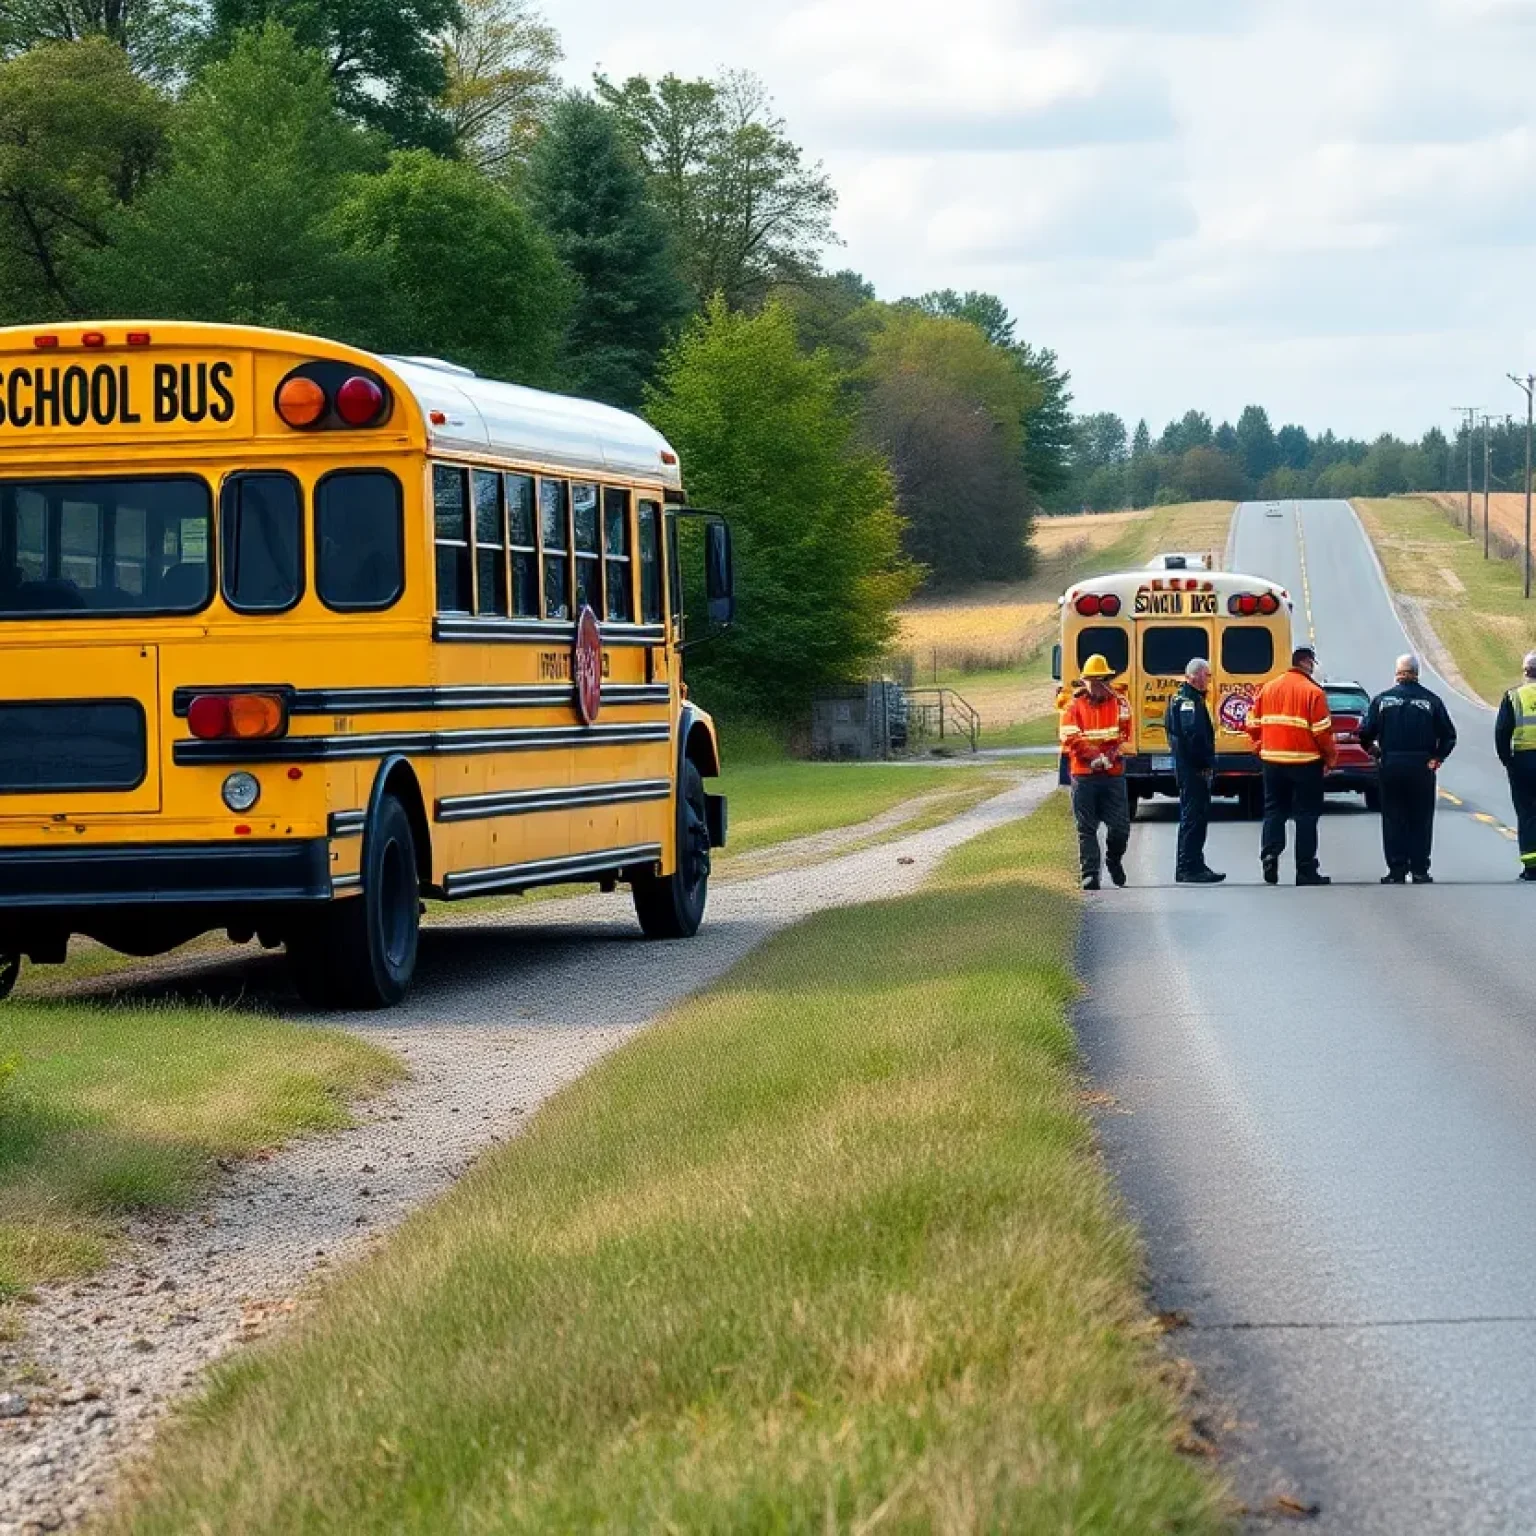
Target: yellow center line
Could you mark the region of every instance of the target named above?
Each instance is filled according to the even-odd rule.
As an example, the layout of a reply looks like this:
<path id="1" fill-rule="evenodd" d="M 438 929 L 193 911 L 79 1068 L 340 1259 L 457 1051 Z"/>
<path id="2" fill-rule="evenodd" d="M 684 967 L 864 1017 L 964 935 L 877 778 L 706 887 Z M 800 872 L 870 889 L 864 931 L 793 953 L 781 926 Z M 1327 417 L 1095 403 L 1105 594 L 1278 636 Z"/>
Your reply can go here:
<path id="1" fill-rule="evenodd" d="M 1484 812 L 1473 812 L 1474 818 L 1480 822 L 1498 827 L 1501 825 L 1494 816 Z"/>
<path id="2" fill-rule="evenodd" d="M 1465 803 L 1458 797 L 1446 790 L 1440 788 L 1439 793 L 1440 797 L 1444 799 L 1454 806 L 1461 806 Z"/>

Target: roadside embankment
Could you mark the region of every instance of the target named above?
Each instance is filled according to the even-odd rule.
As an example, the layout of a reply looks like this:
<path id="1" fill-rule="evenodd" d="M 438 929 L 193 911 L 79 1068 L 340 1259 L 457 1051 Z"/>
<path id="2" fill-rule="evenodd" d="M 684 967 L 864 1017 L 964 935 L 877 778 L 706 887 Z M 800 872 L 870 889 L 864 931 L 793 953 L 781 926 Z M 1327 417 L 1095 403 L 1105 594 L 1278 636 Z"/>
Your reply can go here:
<path id="1" fill-rule="evenodd" d="M 1522 655 L 1536 647 L 1536 602 L 1523 599 L 1523 573 L 1519 562 L 1494 555 L 1484 560 L 1480 535 L 1471 540 L 1451 509 L 1428 497 L 1397 497 L 1386 499 L 1357 498 L 1353 503 L 1377 551 L 1406 625 L 1421 649 L 1432 652 L 1434 641 L 1445 648 L 1451 667 L 1439 667 L 1450 680 L 1492 704 L 1519 677 Z"/>
<path id="2" fill-rule="evenodd" d="M 889 868 L 886 901 L 821 912 L 770 939 L 723 978 L 546 1103 L 523 1136 L 483 1158 L 459 1186 L 337 1279 L 298 1328 L 223 1368 L 211 1393 L 174 1424 L 109 1525 L 119 1532 L 252 1532 L 624 1529 L 1216 1531 L 1220 1491 L 1178 1451 L 1180 1403 L 1161 1366 L 1139 1292 L 1140 1250 L 1109 1189 L 1083 1112 L 1068 1017 L 1078 913 L 1064 801 L 1052 795 L 1041 812 L 966 842 L 901 894 L 919 851 L 984 827 L 988 807 L 908 842 L 821 866 L 824 880 L 840 869 Z"/>

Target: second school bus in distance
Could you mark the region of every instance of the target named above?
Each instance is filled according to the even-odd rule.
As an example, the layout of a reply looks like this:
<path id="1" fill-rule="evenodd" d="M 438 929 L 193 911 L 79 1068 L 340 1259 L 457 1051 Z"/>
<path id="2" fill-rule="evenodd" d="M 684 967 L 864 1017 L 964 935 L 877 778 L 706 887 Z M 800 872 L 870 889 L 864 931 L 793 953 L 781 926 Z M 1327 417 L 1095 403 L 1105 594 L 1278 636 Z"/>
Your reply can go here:
<path id="1" fill-rule="evenodd" d="M 1237 795 L 1251 814 L 1262 805 L 1261 766 L 1244 726 L 1251 703 L 1264 683 L 1289 667 L 1292 644 L 1292 601 L 1284 588 L 1261 578 L 1227 572 L 1147 569 L 1089 579 L 1070 587 L 1060 600 L 1062 631 L 1054 657 L 1055 678 L 1077 679 L 1088 656 L 1102 654 L 1115 671 L 1132 709 L 1133 737 L 1125 762 L 1131 804 L 1155 794 L 1178 794 L 1164 726 L 1166 708 L 1192 658 L 1205 657 L 1213 669 L 1208 701 L 1215 731 L 1217 755 L 1215 794 Z"/>
<path id="2" fill-rule="evenodd" d="M 630 884 L 642 929 L 656 938 L 692 935 L 705 912 L 711 848 L 725 841 L 725 802 L 703 786 L 721 767 L 715 725 L 682 686 L 677 517 L 686 513 L 676 453 L 643 420 L 604 406 L 485 380 L 435 360 L 378 357 L 314 338 L 251 328 L 120 321 L 0 332 L 0 997 L 13 986 L 22 958 L 57 963 L 76 933 L 136 956 L 160 953 L 212 928 L 286 948 L 300 993 L 316 1004 L 380 1007 L 403 996 L 416 964 L 421 896 L 455 899 L 571 881 Z M 729 530 L 704 514 L 710 619 L 731 620 Z"/>

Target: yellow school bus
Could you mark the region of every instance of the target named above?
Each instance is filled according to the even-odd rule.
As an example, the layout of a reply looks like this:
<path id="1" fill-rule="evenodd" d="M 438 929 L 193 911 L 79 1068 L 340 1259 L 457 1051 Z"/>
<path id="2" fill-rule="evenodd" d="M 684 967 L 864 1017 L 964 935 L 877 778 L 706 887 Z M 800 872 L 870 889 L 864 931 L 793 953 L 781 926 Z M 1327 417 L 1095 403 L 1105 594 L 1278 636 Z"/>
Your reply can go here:
<path id="1" fill-rule="evenodd" d="M 688 515 L 676 453 L 646 422 L 613 408 L 491 381 L 438 360 L 381 357 L 308 336 L 237 326 L 117 321 L 0 330 L 0 997 L 13 986 L 22 959 L 59 963 L 76 933 L 132 955 L 158 954 L 211 929 L 286 950 L 299 993 L 314 1005 L 379 1007 L 399 1001 L 415 970 L 421 897 L 451 900 L 574 881 L 630 885 L 641 928 L 652 937 L 691 936 L 704 916 L 712 848 L 725 842 L 725 801 L 703 787 L 721 766 L 715 726 L 682 686 L 677 517 Z M 732 616 L 729 530 L 703 513 L 709 616 L 719 626 Z"/>
<path id="2" fill-rule="evenodd" d="M 1208 698 L 1218 753 L 1214 792 L 1239 797 L 1251 812 L 1261 805 L 1260 764 L 1244 727 L 1250 705 L 1262 685 L 1289 667 L 1292 644 L 1292 599 L 1283 587 L 1261 578 L 1228 572 L 1177 568 L 1141 570 L 1092 578 L 1070 587 L 1059 601 L 1062 618 L 1061 640 L 1054 653 L 1054 677 L 1076 679 L 1088 655 L 1103 654 L 1132 706 L 1133 740 L 1126 761 L 1127 786 L 1132 802 L 1158 794 L 1178 794 L 1164 727 L 1166 708 L 1190 661 L 1200 656 L 1211 662 L 1212 678 Z"/>

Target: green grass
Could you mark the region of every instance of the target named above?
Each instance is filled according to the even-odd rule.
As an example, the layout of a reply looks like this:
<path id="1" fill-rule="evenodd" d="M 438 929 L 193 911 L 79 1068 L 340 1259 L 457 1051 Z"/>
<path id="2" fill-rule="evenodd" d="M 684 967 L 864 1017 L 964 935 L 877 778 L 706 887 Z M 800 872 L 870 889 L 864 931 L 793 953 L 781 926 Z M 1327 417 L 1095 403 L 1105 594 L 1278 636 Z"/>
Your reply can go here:
<path id="1" fill-rule="evenodd" d="M 17 1070 L 0 1088 L 0 1296 L 97 1266 L 107 1257 L 114 1232 L 126 1214 L 183 1207 L 206 1189 L 218 1159 L 276 1145 L 295 1133 L 334 1129 L 349 1122 L 343 1100 L 398 1076 L 400 1068 L 386 1052 L 338 1032 L 298 1027 L 247 1013 L 177 1006 L 101 1006 L 13 1001 L 0 1012 L 0 1052 Z"/>
<path id="2" fill-rule="evenodd" d="M 1470 687 L 1491 703 L 1520 678 L 1522 657 L 1536 646 L 1536 603 L 1523 600 L 1523 575 L 1519 562 L 1496 557 L 1483 560 L 1481 539 L 1469 539 L 1443 508 L 1419 498 L 1357 499 L 1354 503 L 1378 551 L 1394 591 L 1418 602 Z M 1444 575 L 1449 570 L 1465 590 L 1458 593 Z"/>
<path id="3" fill-rule="evenodd" d="M 293 1333 L 225 1364 L 210 1393 L 173 1423 L 108 1524 L 116 1532 L 280 1533 L 631 1531 L 723 1532 L 938 1531 L 1208 1532 L 1224 1529 L 1219 1489 L 1177 1450 L 1181 1408 L 1142 1308 L 1138 1243 L 1113 1199 L 1080 1104 L 1068 1010 L 1078 910 L 1066 804 L 1056 796 L 1041 815 L 963 847 L 919 895 L 824 914 L 788 931 L 547 1104 L 528 1129 L 339 1280 Z"/>
<path id="4" fill-rule="evenodd" d="M 955 790 L 957 769 L 946 767 L 816 763 L 782 760 L 726 764 L 717 786 L 728 797 L 729 821 L 727 856 L 757 850 L 787 840 L 860 823 L 934 790 Z"/>

